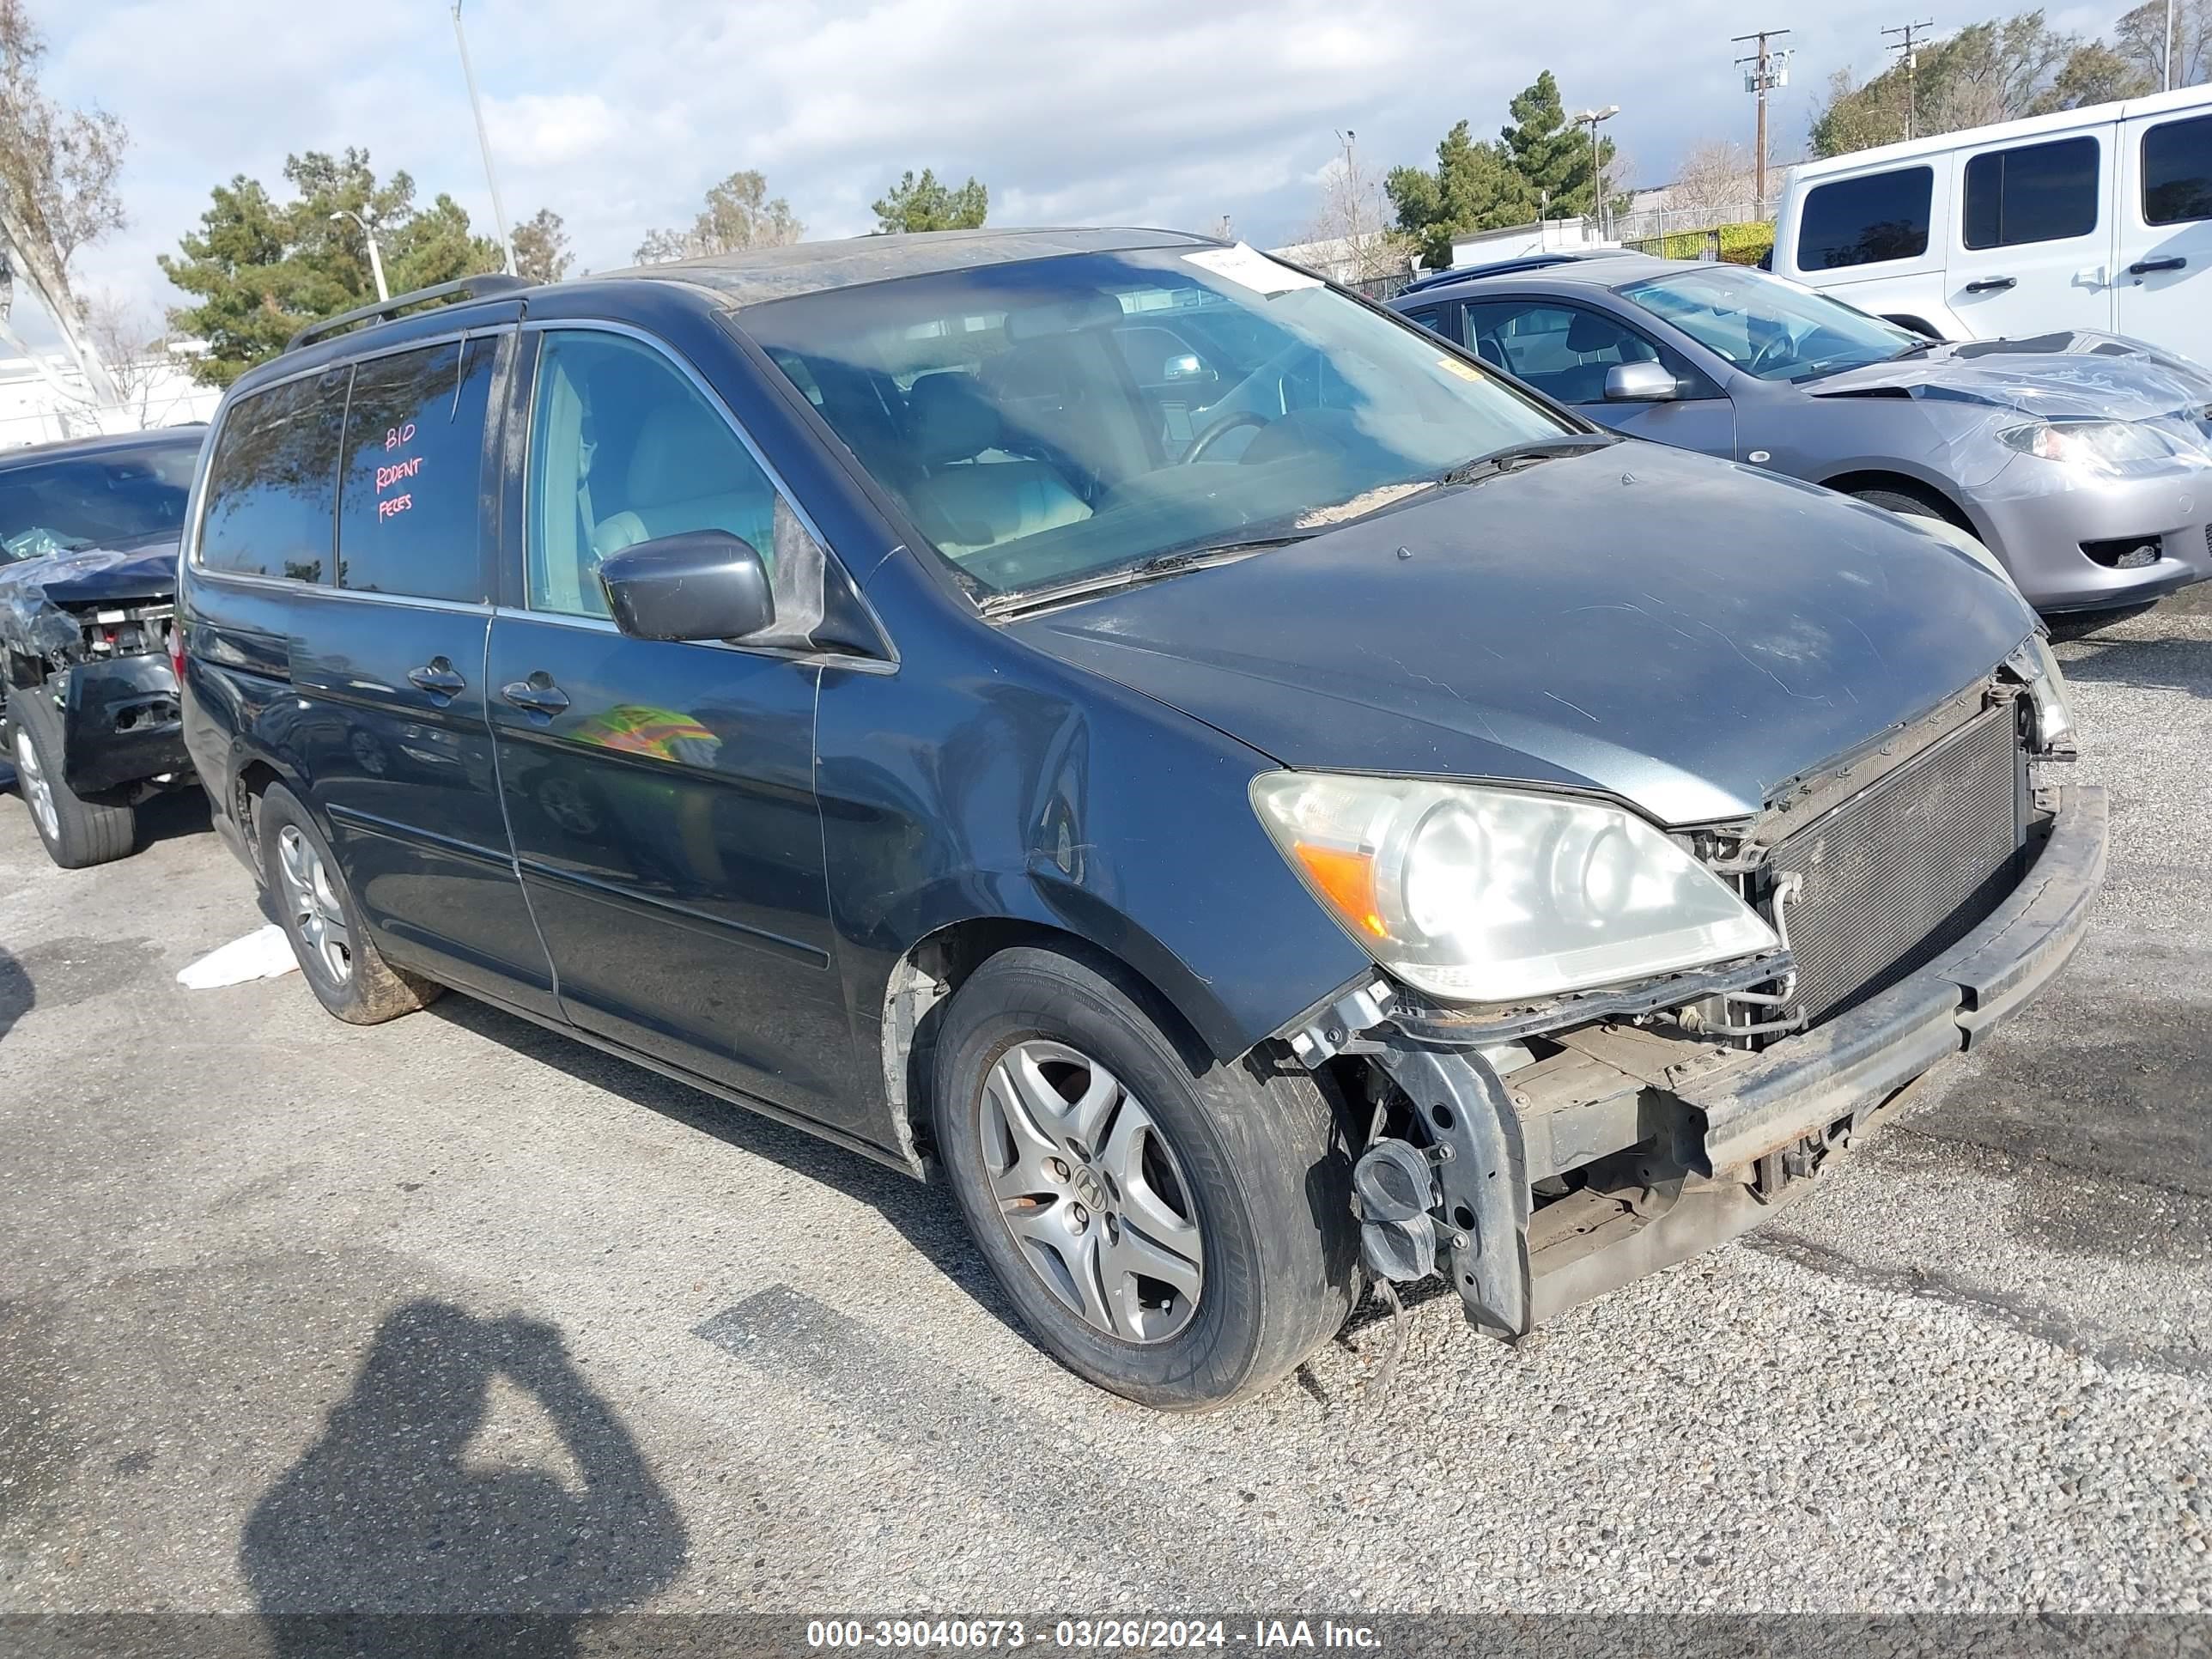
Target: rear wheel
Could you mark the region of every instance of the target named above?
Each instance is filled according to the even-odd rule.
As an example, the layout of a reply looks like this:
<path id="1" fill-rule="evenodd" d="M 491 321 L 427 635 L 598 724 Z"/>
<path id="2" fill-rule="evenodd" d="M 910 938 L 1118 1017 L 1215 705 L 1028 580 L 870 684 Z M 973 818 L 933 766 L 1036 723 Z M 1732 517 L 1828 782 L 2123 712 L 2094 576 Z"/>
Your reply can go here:
<path id="1" fill-rule="evenodd" d="M 17 787 L 47 853 L 56 865 L 65 869 L 88 867 L 122 858 L 133 850 L 137 816 L 131 807 L 85 799 L 70 790 L 63 775 L 63 735 L 60 717 L 43 690 L 33 687 L 18 690 L 7 703 L 9 750 L 17 777 Z"/>
<path id="2" fill-rule="evenodd" d="M 267 890 L 278 909 L 278 918 L 308 985 L 327 1012 L 347 1023 L 373 1025 L 417 1010 L 441 995 L 444 988 L 387 963 L 369 936 L 331 850 L 297 798 L 281 785 L 272 785 L 260 796 L 255 814 Z"/>
<path id="3" fill-rule="evenodd" d="M 1039 948 L 1006 951 L 978 969 L 949 1004 L 938 1044 L 933 1107 L 939 1149 L 959 1204 L 981 1250 L 1030 1331 L 1061 1363 L 1097 1385 L 1164 1410 L 1206 1410 L 1253 1395 L 1279 1380 L 1343 1324 L 1354 1300 L 1358 1238 L 1349 1193 L 1350 1156 L 1325 1097 L 1305 1073 L 1270 1075 L 1247 1061 L 1220 1066 L 1174 1035 L 1175 1018 L 1111 965 Z"/>

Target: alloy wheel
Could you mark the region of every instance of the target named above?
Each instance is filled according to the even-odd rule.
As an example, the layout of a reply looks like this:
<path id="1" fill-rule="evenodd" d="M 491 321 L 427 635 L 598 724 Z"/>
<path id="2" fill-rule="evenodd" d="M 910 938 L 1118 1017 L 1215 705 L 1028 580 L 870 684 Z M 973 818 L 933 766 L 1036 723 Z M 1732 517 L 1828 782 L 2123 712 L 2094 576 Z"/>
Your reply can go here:
<path id="1" fill-rule="evenodd" d="M 51 783 L 45 775 L 28 732 L 19 728 L 15 732 L 14 744 L 15 767 L 22 793 L 38 825 L 49 842 L 58 841 L 60 833 L 58 811 Z"/>
<path id="2" fill-rule="evenodd" d="M 1170 1340 L 1189 1324 L 1203 1287 L 1203 1243 L 1189 1185 L 1165 1136 L 1146 1106 L 1097 1061 L 1063 1043 L 1035 1039 L 1018 1043 L 1000 1058 L 984 1081 L 981 1121 L 985 1166 L 1000 1216 L 1021 1255 L 1056 1298 L 1096 1329 L 1127 1342 L 1153 1343 Z"/>
<path id="3" fill-rule="evenodd" d="M 349 981 L 352 970 L 349 927 L 322 857 L 295 825 L 283 825 L 278 837 L 279 869 L 287 903 L 297 934 L 334 983 L 343 985 Z"/>

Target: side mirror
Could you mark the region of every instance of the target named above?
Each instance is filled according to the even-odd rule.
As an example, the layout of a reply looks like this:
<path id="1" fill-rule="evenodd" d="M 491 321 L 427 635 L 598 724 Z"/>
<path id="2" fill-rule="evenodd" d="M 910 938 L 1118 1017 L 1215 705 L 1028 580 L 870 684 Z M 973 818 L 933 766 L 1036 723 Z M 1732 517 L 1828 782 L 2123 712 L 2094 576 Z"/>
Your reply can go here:
<path id="1" fill-rule="evenodd" d="M 1161 384 L 1204 382 L 1211 382 L 1218 378 L 1213 371 L 1197 353 L 1186 352 L 1171 355 L 1164 360 L 1160 374 Z"/>
<path id="2" fill-rule="evenodd" d="M 741 638 L 761 630 L 775 619 L 769 574 L 757 550 L 749 542 L 724 530 L 710 529 L 674 534 L 634 544 L 604 558 L 598 573 L 620 632 L 641 640 L 698 641 Z"/>
<path id="3" fill-rule="evenodd" d="M 1603 389 L 1607 402 L 1657 402 L 1675 400 L 1680 393 L 1676 376 L 1662 364 L 1652 361 L 1617 364 L 1608 368 Z"/>

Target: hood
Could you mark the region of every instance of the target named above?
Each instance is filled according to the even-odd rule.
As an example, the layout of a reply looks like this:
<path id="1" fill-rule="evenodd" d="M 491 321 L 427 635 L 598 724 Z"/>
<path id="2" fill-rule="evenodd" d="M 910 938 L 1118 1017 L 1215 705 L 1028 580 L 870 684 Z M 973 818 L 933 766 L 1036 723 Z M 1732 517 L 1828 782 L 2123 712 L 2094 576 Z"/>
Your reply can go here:
<path id="1" fill-rule="evenodd" d="M 1954 547 L 1877 508 L 1731 464 L 1633 441 L 1443 491 L 1289 547 L 1093 599 L 1010 625 L 1018 638 L 1194 715 L 1292 768 L 1492 779 L 1598 791 L 1631 802 L 1664 824 L 1705 823 L 1756 812 L 1776 786 L 1927 711 L 1993 669 L 2036 624 L 2010 584 Z"/>
<path id="2" fill-rule="evenodd" d="M 2094 331 L 2070 331 L 2025 339 L 1970 342 L 1895 362 L 1876 364 L 1820 378 L 1803 387 L 1809 395 L 1822 398 L 1901 395 L 1927 401 L 1948 401 L 2057 419 L 2140 420 L 2178 417 L 2202 429 L 2212 410 L 2212 374 L 2139 341 Z"/>
<path id="3" fill-rule="evenodd" d="M 173 597 L 176 588 L 179 538 L 172 532 L 161 537 L 112 548 L 90 549 L 41 556 L 0 566 L 0 592 L 36 586 L 52 604 L 72 605 L 96 602 L 160 599 Z"/>

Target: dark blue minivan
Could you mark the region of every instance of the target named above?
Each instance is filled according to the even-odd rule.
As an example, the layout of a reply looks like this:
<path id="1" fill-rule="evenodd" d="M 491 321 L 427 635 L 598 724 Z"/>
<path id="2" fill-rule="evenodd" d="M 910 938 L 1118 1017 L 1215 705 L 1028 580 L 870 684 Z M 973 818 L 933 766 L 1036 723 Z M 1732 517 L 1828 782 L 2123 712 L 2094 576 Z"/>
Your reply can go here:
<path id="1" fill-rule="evenodd" d="M 1339 1328 L 1367 1282 L 1445 1276 L 1476 1325 L 1501 1335 L 1735 1232 L 1798 1191 L 1904 1087 L 2021 1007 L 2077 940 L 2104 866 L 2103 796 L 2067 781 L 2074 740 L 2064 687 L 2031 611 L 1978 552 L 1827 492 L 1605 433 L 1386 311 L 1244 246 L 1165 232 L 1088 229 L 883 237 L 753 251 L 539 288 L 483 277 L 315 325 L 227 394 L 196 479 L 182 567 L 185 734 L 224 835 L 265 886 L 322 1005 L 356 1024 L 392 1018 L 453 988 L 910 1172 L 944 1176 L 990 1265 L 1042 1344 L 1088 1379 L 1163 1408 L 1214 1406 L 1266 1388 Z"/>

